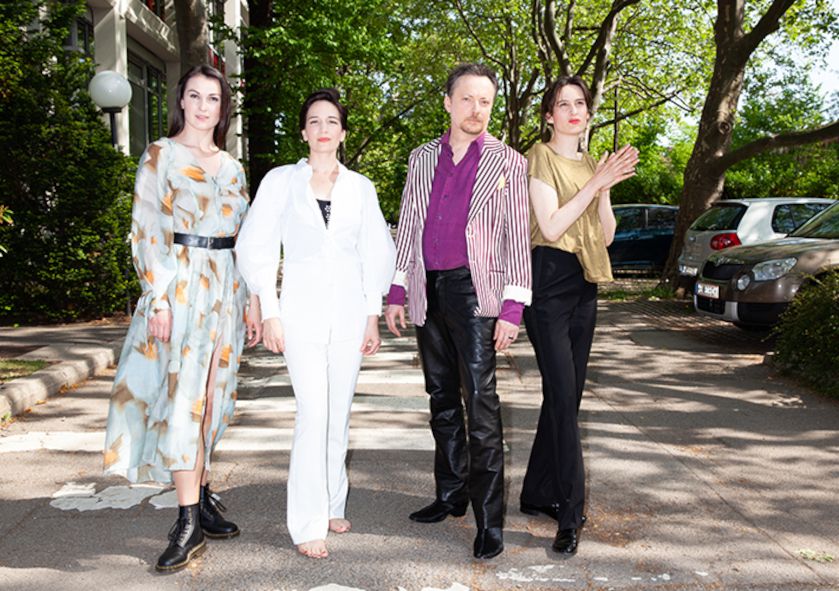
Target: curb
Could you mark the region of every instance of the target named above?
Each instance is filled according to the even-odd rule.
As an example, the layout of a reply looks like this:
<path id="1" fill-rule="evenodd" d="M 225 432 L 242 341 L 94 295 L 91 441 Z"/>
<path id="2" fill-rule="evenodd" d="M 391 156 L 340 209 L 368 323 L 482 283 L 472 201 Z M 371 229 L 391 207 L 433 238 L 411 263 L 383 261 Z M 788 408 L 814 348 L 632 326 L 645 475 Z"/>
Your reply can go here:
<path id="1" fill-rule="evenodd" d="M 37 371 L 25 377 L 15 379 L 0 385 L 0 417 L 6 415 L 17 416 L 38 403 L 58 393 L 64 388 L 75 386 L 104 369 L 115 364 L 121 347 L 121 342 L 102 346 L 73 346 L 73 354 L 65 356 L 73 359 L 58 363 Z M 27 357 L 38 358 L 38 353 L 41 349 L 54 351 L 54 347 L 47 346 L 28 353 Z M 52 354 L 40 358 L 53 358 Z"/>

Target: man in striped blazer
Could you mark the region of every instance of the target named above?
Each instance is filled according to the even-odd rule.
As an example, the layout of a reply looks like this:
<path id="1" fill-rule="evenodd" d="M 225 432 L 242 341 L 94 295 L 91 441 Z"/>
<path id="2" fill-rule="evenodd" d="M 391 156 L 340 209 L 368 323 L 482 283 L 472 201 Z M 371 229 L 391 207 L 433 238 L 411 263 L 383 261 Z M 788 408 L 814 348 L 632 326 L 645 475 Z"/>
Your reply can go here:
<path id="1" fill-rule="evenodd" d="M 429 523 L 442 521 L 448 516 L 463 516 L 471 500 L 478 530 L 474 545 L 474 557 L 490 559 L 503 551 L 504 466 L 500 404 L 496 389 L 496 351 L 504 351 L 517 337 L 523 308 L 531 299 L 531 270 L 526 162 L 522 156 L 486 132 L 498 85 L 493 71 L 481 64 L 463 64 L 454 69 L 447 80 L 444 104 L 452 123 L 444 135 L 412 151 L 402 200 L 397 236 L 397 264 L 385 314 L 389 330 L 399 337 L 406 327 L 404 305 L 407 292 L 409 314 L 416 331 L 427 391 L 430 396 L 431 426 L 436 445 L 434 471 L 436 487 L 435 502 L 409 515 L 413 521 Z M 463 400 L 467 409 L 464 423 Z"/>

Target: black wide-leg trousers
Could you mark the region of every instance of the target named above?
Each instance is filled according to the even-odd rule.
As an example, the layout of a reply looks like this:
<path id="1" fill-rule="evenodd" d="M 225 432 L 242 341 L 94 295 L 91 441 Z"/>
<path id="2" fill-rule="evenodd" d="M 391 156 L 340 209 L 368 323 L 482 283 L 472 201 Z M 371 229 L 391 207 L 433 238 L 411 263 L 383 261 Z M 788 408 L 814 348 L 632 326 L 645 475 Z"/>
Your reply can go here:
<path id="1" fill-rule="evenodd" d="M 542 379 L 543 400 L 537 429 L 521 493 L 521 502 L 539 506 L 554 506 L 558 509 L 559 527 L 565 529 L 581 527 L 585 497 L 585 475 L 577 416 L 583 391 L 596 320 L 597 298 L 597 285 L 584 280 L 583 271 L 575 254 L 549 247 L 533 248 L 533 301 L 524 314 L 527 333 L 534 348 Z"/>
<path id="2" fill-rule="evenodd" d="M 496 392 L 496 359 L 493 337 L 496 319 L 475 316 L 478 300 L 468 267 L 450 270 L 427 272 L 427 318 L 424 326 L 417 328 L 417 337 L 427 392 L 430 396 L 430 423 L 436 446 L 434 469 L 437 499 L 456 506 L 471 501 L 478 528 L 503 527 L 503 501 L 504 465 L 499 397 Z M 464 401 L 467 416 L 464 422 Z"/>

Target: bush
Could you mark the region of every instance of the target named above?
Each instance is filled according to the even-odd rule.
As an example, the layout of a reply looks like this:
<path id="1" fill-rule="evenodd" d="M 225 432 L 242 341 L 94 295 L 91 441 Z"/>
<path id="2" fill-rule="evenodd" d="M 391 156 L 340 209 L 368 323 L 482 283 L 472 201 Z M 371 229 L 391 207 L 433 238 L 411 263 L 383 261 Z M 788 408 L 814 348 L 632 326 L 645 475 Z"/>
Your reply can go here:
<path id="1" fill-rule="evenodd" d="M 85 90 L 94 70 L 89 58 L 64 48 L 70 26 L 85 7 L 85 2 L 53 0 L 11 0 L 0 5 L 0 51 L 4 80 L 0 93 L 0 143 L 4 148 L 4 161 L 0 173 L 0 192 L 4 206 L 14 211 L 14 225 L 0 224 L 0 243 L 9 250 L 0 260 L 0 320 L 26 322 L 74 320 L 96 317 L 123 309 L 129 292 L 137 293 L 128 241 L 134 162 L 111 147 L 110 134 Z"/>
<path id="2" fill-rule="evenodd" d="M 785 313 L 775 331 L 778 336 L 776 351 L 776 359 L 782 370 L 798 376 L 819 390 L 827 394 L 839 397 L 839 380 L 836 375 L 839 364 L 839 271 L 835 271 L 824 276 L 801 291 Z"/>

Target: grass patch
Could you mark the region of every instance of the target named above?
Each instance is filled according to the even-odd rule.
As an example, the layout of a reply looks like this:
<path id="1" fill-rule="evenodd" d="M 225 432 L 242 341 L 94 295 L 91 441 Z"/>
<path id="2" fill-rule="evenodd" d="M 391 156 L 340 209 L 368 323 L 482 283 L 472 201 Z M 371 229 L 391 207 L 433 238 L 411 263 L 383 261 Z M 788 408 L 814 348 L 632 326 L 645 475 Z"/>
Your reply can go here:
<path id="1" fill-rule="evenodd" d="M 618 287 L 610 289 L 605 289 L 598 292 L 598 298 L 603 300 L 614 301 L 630 301 L 647 300 L 652 301 L 669 300 L 678 299 L 673 290 L 666 286 L 660 285 L 648 286 L 637 289 L 622 287 Z"/>
<path id="2" fill-rule="evenodd" d="M 0 359 L 0 383 L 2 383 L 18 378 L 27 376 L 47 366 L 49 362 L 40 360 L 31 361 L 27 360 L 5 359 Z"/>

